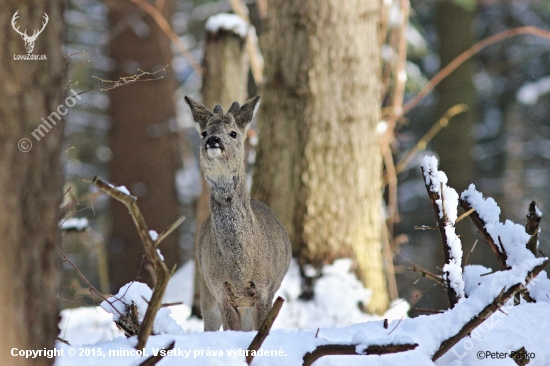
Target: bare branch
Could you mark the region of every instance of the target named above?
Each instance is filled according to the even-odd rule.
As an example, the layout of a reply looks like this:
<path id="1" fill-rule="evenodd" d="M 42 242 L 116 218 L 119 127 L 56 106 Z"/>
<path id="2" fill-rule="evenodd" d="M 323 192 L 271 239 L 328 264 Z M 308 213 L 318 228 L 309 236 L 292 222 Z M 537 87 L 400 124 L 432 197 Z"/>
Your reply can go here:
<path id="1" fill-rule="evenodd" d="M 156 246 L 157 248 L 159 244 L 176 229 L 181 225 L 186 218 L 185 216 L 182 216 L 172 224 L 160 234 L 159 235 L 155 241 L 154 245 Z"/>
<path id="2" fill-rule="evenodd" d="M 257 351 L 261 346 L 265 339 L 268 335 L 271 328 L 285 300 L 279 296 L 275 301 L 272 308 L 267 315 L 254 338 L 248 348 L 246 359 L 247 364 L 250 365 L 255 356 L 250 355 L 251 351 Z"/>
<path id="3" fill-rule="evenodd" d="M 396 164 L 395 169 L 396 174 L 401 173 L 419 152 L 425 150 L 429 142 L 444 128 L 448 126 L 451 119 L 457 115 L 466 112 L 469 107 L 465 104 L 457 104 L 448 109 L 445 113 L 426 133 L 415 145 L 415 146 L 408 151 L 400 161 Z M 388 171 L 383 179 L 383 185 L 385 186 L 389 183 L 391 175 Z"/>
<path id="4" fill-rule="evenodd" d="M 442 69 L 425 85 L 418 94 L 404 105 L 403 110 L 403 114 L 407 113 L 413 108 L 440 83 L 445 78 L 462 64 L 488 46 L 512 37 L 522 35 L 532 35 L 550 40 L 550 32 L 542 29 L 531 26 L 524 26 L 511 29 L 501 32 L 482 40 L 463 52 L 452 61 L 448 65 Z"/>
<path id="5" fill-rule="evenodd" d="M 489 246 L 499 261 L 502 268 L 507 268 L 506 259 L 507 261 L 507 255 L 503 247 L 499 247 L 494 241 L 490 234 L 487 231 L 485 227 L 486 223 L 482 220 L 478 213 L 474 211 L 469 216 L 472 221 L 485 241 Z M 473 209 L 468 202 L 460 198 L 460 206 L 467 212 Z"/>
<path id="6" fill-rule="evenodd" d="M 153 72 L 149 72 L 138 69 L 136 70 L 141 73 L 128 76 L 121 77 L 117 80 L 109 80 L 100 78 L 96 76 L 92 76 L 92 77 L 110 85 L 102 87 L 95 89 L 87 90 L 89 91 L 94 90 L 104 91 L 111 90 L 124 85 L 131 84 L 137 82 L 144 82 L 149 81 L 158 80 L 163 78 L 163 76 L 156 78 L 142 79 L 142 77 L 147 76 L 154 76 L 158 73 L 165 71 L 168 66 L 167 64 L 161 69 Z M 83 94 L 88 91 L 78 93 L 77 95 Z"/>
<path id="7" fill-rule="evenodd" d="M 139 364 L 139 366 L 153 366 L 157 364 L 166 355 L 162 355 L 159 353 L 158 355 L 154 355 L 146 359 L 146 360 Z M 166 352 L 171 350 L 173 349 L 175 345 L 175 341 L 172 341 L 169 345 L 164 348 L 163 348 Z"/>
<path id="8" fill-rule="evenodd" d="M 380 355 L 403 352 L 415 349 L 419 344 L 399 344 L 377 345 L 370 345 L 361 353 L 357 353 L 357 345 L 331 344 L 327 345 L 322 345 L 317 347 L 314 351 L 306 353 L 303 358 L 303 366 L 310 366 L 318 359 L 324 356 L 337 355 Z"/>
<path id="9" fill-rule="evenodd" d="M 157 24 L 161 29 L 174 44 L 182 55 L 186 58 L 193 68 L 197 73 L 197 74 L 202 75 L 202 68 L 195 59 L 185 46 L 168 22 L 159 10 L 155 6 L 144 0 L 129 0 L 144 10 L 154 19 Z"/>
<path id="10" fill-rule="evenodd" d="M 136 202 L 138 200 L 133 196 L 129 195 L 104 182 L 99 177 L 94 177 L 92 183 L 101 190 L 122 203 L 127 207 L 137 229 L 149 260 L 151 261 L 157 277 L 157 281 L 142 324 L 139 330 L 136 349 L 142 349 L 145 345 L 149 336 L 152 332 L 154 320 L 157 313 L 162 304 L 162 298 L 170 277 L 175 269 L 169 270 L 163 260 L 161 259 L 151 238 L 145 221 L 141 212 Z M 172 232 L 179 220 L 174 223 L 166 231 Z"/>
<path id="11" fill-rule="evenodd" d="M 425 184 L 436 218 L 442 241 L 445 263 L 451 263 L 452 260 L 460 261 L 460 258 L 454 258 L 453 252 L 448 240 L 445 227 L 449 226 L 454 229 L 454 224 L 450 222 L 445 211 L 445 205 L 443 192 L 445 186 L 443 182 L 440 183 L 439 192 L 437 192 L 437 188 L 433 186 L 433 175 L 437 172 L 425 171 L 423 166 L 421 168 Z M 448 297 L 451 309 L 453 308 L 460 298 L 460 293 L 453 287 L 449 275 L 449 271 L 444 271 L 445 276 L 444 279 Z M 439 200 L 442 204 L 437 204 Z"/>
<path id="12" fill-rule="evenodd" d="M 444 281 L 441 277 L 418 266 L 413 264 L 413 268 L 409 268 L 414 272 L 420 272 L 422 276 L 427 278 L 431 280 L 437 284 L 445 288 L 446 286 L 445 282 Z"/>

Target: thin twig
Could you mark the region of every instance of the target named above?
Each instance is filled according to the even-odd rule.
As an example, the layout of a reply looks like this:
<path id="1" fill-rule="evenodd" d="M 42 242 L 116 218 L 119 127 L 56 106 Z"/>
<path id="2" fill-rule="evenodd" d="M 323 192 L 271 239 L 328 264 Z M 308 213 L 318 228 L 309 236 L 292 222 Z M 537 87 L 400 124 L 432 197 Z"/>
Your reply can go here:
<path id="1" fill-rule="evenodd" d="M 422 276 L 427 278 L 431 280 L 437 284 L 445 288 L 446 286 L 445 282 L 444 281 L 441 277 L 422 268 L 418 266 L 414 265 L 412 266 L 414 267 L 410 268 L 413 272 L 420 272 Z"/>
<path id="2" fill-rule="evenodd" d="M 435 75 L 421 90 L 417 95 L 406 103 L 403 108 L 403 115 L 407 113 L 413 108 L 440 83 L 445 78 L 462 64 L 485 48 L 496 43 L 515 36 L 524 35 L 532 35 L 550 40 L 550 32 L 533 26 L 525 26 L 510 29 L 496 34 L 480 41 L 475 44 L 467 50 L 463 52 Z"/>
<path id="3" fill-rule="evenodd" d="M 441 310 L 428 309 L 424 308 L 419 308 L 415 307 L 417 308 L 413 308 L 413 310 L 421 312 L 431 313 L 438 314 L 445 312 Z"/>
<path id="4" fill-rule="evenodd" d="M 144 0 L 129 0 L 144 10 L 154 19 L 157 24 L 161 29 L 168 37 L 174 44 L 182 55 L 186 58 L 197 74 L 202 75 L 202 68 L 185 46 L 168 22 L 162 14 L 156 7 Z"/>
<path id="5" fill-rule="evenodd" d="M 468 265 L 469 258 L 470 256 L 473 252 L 479 240 L 477 239 L 476 239 L 471 249 L 467 254 L 464 261 L 464 267 Z"/>
<path id="6" fill-rule="evenodd" d="M 502 268 L 507 268 L 506 262 L 507 258 L 507 255 L 503 248 L 501 248 L 496 244 L 491 236 L 485 228 L 486 224 L 481 218 L 478 213 L 475 211 L 468 216 L 472 221 L 485 241 L 489 246 L 499 261 Z M 460 199 L 460 206 L 467 212 L 471 210 L 472 208 L 467 200 Z"/>
<path id="7" fill-rule="evenodd" d="M 167 307 L 181 305 L 184 303 L 182 302 L 175 302 L 171 303 L 165 303 L 161 304 L 161 307 Z"/>
<path id="8" fill-rule="evenodd" d="M 392 333 L 400 324 L 404 318 L 404 315 L 398 322 L 396 326 L 388 333 L 388 335 Z"/>
<path id="9" fill-rule="evenodd" d="M 468 106 L 465 104 L 457 104 L 448 109 L 444 114 L 408 152 L 404 156 L 395 166 L 396 175 L 402 172 L 419 152 L 425 150 L 429 142 L 444 128 L 448 126 L 452 118 L 459 114 L 463 113 L 468 110 Z M 382 180 L 385 187 L 388 184 L 390 179 L 390 175 L 388 171 Z"/>
<path id="10" fill-rule="evenodd" d="M 147 76 L 153 76 L 161 72 L 165 71 L 168 66 L 166 64 L 163 68 L 153 72 L 149 72 L 138 69 L 136 70 L 141 73 L 128 76 L 119 77 L 119 80 L 113 80 L 103 79 L 96 76 L 92 76 L 92 77 L 105 83 L 109 84 L 109 86 L 102 87 L 95 89 L 87 90 L 89 91 L 94 90 L 104 91 L 111 90 L 124 85 L 131 84 L 137 82 L 144 82 L 163 79 L 163 75 L 157 78 L 147 79 L 142 79 L 142 77 Z M 79 95 L 85 93 L 86 91 L 75 95 Z"/>
<path id="11" fill-rule="evenodd" d="M 58 336 L 57 335 L 56 340 L 69 346 L 71 346 L 71 344 L 66 340 Z"/>
<path id="12" fill-rule="evenodd" d="M 172 224 L 160 234 L 158 236 L 154 243 L 155 248 L 156 247 L 168 236 L 176 229 L 181 225 L 186 218 L 185 216 L 182 216 Z"/>
<path id="13" fill-rule="evenodd" d="M 394 84 L 395 84 L 392 97 L 392 105 L 394 114 L 402 115 L 403 101 L 407 76 L 405 68 L 407 59 L 407 35 L 409 18 L 410 6 L 409 0 L 400 0 L 401 4 L 399 13 L 401 18 L 399 22 L 400 27 L 398 36 L 397 51 L 397 58 L 394 71 Z M 393 130 L 393 126 L 389 127 Z"/>
<path id="14" fill-rule="evenodd" d="M 254 27 L 251 23 L 247 6 L 243 2 L 242 0 L 230 0 L 233 11 L 243 19 L 249 25 L 248 28 L 246 38 L 246 50 L 249 57 L 250 69 L 256 85 L 259 87 L 263 84 L 263 78 L 264 60 L 260 49 L 258 43 L 256 32 Z"/>
<path id="15" fill-rule="evenodd" d="M 455 223 L 457 223 L 463 219 L 467 217 L 475 211 L 475 210 L 473 207 L 472 209 L 466 212 L 461 215 L 456 219 Z"/>
<path id="16" fill-rule="evenodd" d="M 65 262 L 69 263 L 77 273 L 81 279 L 85 282 L 90 289 L 90 290 L 94 292 L 105 301 L 116 311 L 117 311 L 120 316 L 124 316 L 124 314 L 119 311 L 108 298 L 107 298 L 98 290 L 94 287 L 91 283 L 69 258 L 66 255 L 62 250 L 62 249 L 58 247 L 58 249 Z"/>

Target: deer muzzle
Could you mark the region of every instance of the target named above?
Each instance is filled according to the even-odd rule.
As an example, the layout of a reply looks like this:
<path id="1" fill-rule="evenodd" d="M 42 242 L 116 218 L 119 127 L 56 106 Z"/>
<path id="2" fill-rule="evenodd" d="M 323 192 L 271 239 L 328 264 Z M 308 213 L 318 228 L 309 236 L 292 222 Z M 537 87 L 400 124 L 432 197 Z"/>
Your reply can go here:
<path id="1" fill-rule="evenodd" d="M 225 149 L 225 147 L 223 143 L 219 137 L 215 136 L 210 136 L 206 141 L 205 145 L 205 149 L 209 157 L 216 157 L 222 154 L 222 153 Z"/>

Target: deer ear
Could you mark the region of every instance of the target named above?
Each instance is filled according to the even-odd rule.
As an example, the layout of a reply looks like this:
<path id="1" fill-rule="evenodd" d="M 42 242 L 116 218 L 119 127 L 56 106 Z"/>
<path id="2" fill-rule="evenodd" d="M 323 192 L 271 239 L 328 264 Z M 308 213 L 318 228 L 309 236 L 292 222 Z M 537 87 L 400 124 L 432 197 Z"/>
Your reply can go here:
<path id="1" fill-rule="evenodd" d="M 186 95 L 184 98 L 190 108 L 194 122 L 195 122 L 195 126 L 199 132 L 205 128 L 208 121 L 214 114 L 208 110 L 205 106 L 193 100 Z"/>
<path id="2" fill-rule="evenodd" d="M 261 97 L 257 96 L 252 98 L 245 103 L 240 108 L 234 115 L 235 120 L 237 124 L 242 130 L 246 130 L 248 126 L 252 121 L 260 105 L 260 98 Z M 238 109 L 232 106 L 229 111 Z"/>

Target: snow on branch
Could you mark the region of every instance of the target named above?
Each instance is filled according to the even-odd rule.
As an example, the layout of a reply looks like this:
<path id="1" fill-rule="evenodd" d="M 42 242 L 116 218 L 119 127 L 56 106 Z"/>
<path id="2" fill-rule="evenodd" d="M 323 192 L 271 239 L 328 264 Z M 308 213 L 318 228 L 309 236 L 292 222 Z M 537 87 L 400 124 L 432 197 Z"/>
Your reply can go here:
<path id="1" fill-rule="evenodd" d="M 447 290 L 449 300 L 451 309 L 464 295 L 464 282 L 462 276 L 462 247 L 461 242 L 455 231 L 455 224 L 458 214 L 458 193 L 452 188 L 447 186 L 448 179 L 445 173 L 438 170 L 438 163 L 436 158 L 431 156 L 426 156 L 423 160 L 421 168 L 424 177 L 424 181 L 437 219 L 438 225 L 442 240 L 445 262 L 443 269 Z"/>
<path id="2" fill-rule="evenodd" d="M 532 201 L 529 206 L 528 212 L 526 216 L 527 217 L 526 230 L 527 234 L 531 235 L 530 239 L 526 245 L 526 248 L 532 252 L 536 256 L 538 252 L 538 246 L 539 242 L 538 240 L 539 228 L 540 222 L 542 218 L 542 212 L 538 208 L 535 201 Z"/>
<path id="3" fill-rule="evenodd" d="M 413 350 L 419 345 L 415 343 L 416 344 L 397 344 L 375 345 L 370 345 L 361 350 L 357 349 L 362 345 L 330 344 L 317 346 L 313 351 L 305 354 L 303 360 L 303 366 L 309 366 L 314 362 L 321 357 L 331 355 L 378 355 L 391 354 Z"/>
<path id="4" fill-rule="evenodd" d="M 519 281 L 512 286 L 506 285 L 490 304 L 489 304 L 462 327 L 459 332 L 442 342 L 439 348 L 431 358 L 434 362 L 447 352 L 462 339 L 467 336 L 476 328 L 502 307 L 505 303 L 517 294 L 520 293 L 526 289 L 531 281 L 535 279 L 540 272 L 545 268 L 548 263 L 548 259 L 546 259 L 537 265 L 527 273 L 527 275 L 524 279 Z"/>
<path id="5" fill-rule="evenodd" d="M 161 241 L 179 226 L 183 222 L 184 217 L 179 218 L 175 223 L 171 225 L 153 241 L 144 218 L 137 204 L 137 198 L 131 195 L 129 191 L 123 187 L 115 187 L 103 181 L 99 177 L 94 177 L 92 183 L 99 189 L 125 205 L 128 209 L 144 246 L 147 257 L 151 261 L 157 277 L 157 281 L 138 332 L 138 342 L 135 349 L 143 349 L 147 342 L 148 337 L 153 331 L 154 321 L 157 313 L 162 306 L 161 301 L 170 278 L 176 267 L 169 270 L 157 250 L 157 247 Z"/>
<path id="6" fill-rule="evenodd" d="M 497 203 L 491 198 L 485 199 L 481 193 L 477 191 L 474 184 L 471 184 L 467 190 L 462 193 L 461 198 L 461 205 L 466 211 L 472 208 L 475 210 L 470 217 L 478 229 L 485 240 L 497 256 L 503 268 L 508 268 L 522 263 L 526 260 L 534 258 L 536 256 L 525 247 L 531 238 L 522 225 L 507 220 L 502 224 L 499 218 L 501 210 Z"/>

